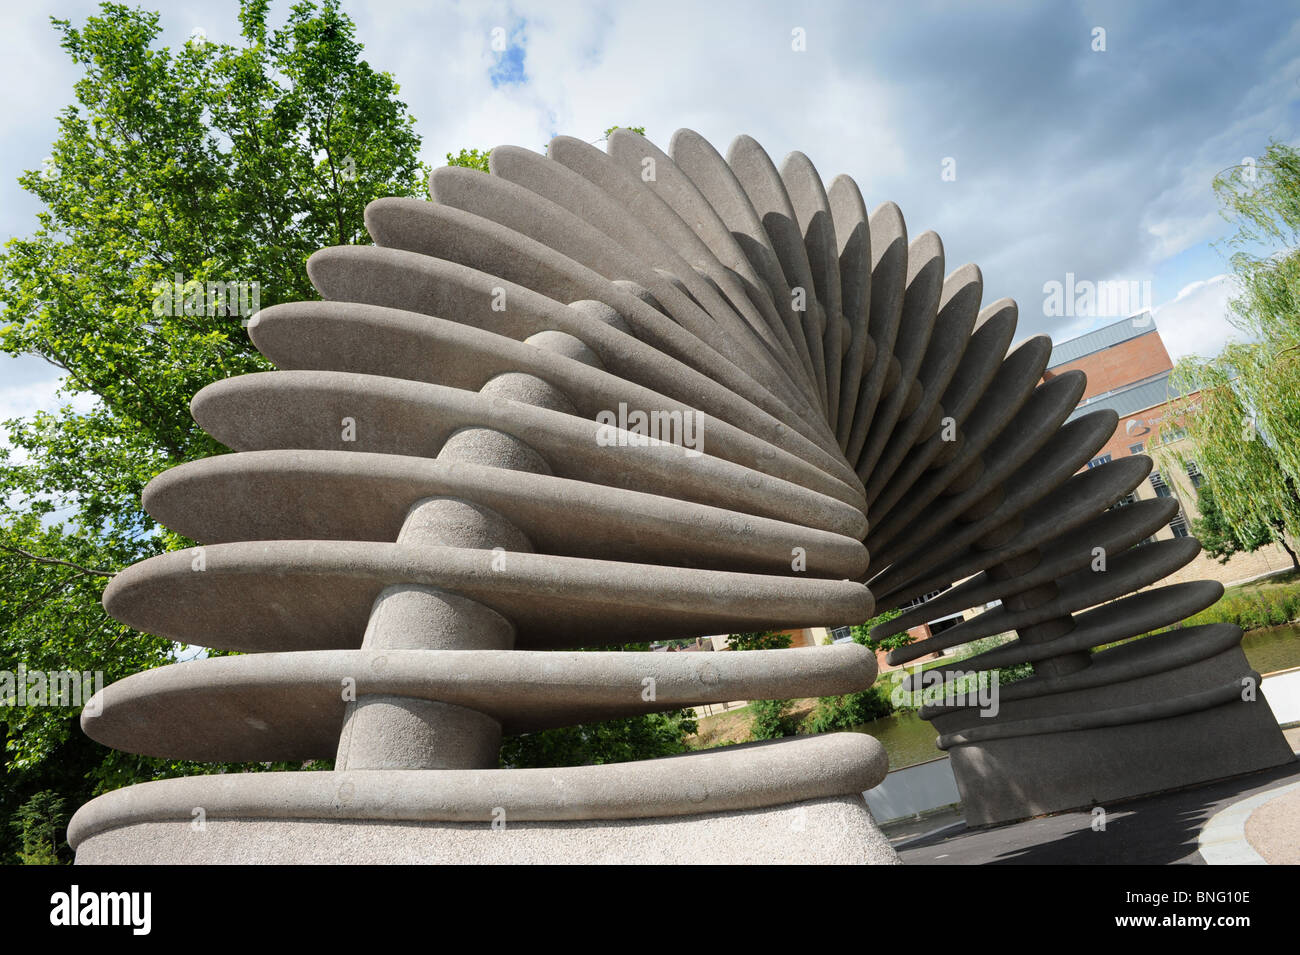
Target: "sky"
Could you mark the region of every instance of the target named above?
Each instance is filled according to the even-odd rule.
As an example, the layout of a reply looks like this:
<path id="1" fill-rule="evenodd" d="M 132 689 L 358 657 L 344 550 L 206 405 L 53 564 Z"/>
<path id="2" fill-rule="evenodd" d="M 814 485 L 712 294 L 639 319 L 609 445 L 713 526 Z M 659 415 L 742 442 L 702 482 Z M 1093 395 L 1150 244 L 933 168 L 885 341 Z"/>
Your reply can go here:
<path id="1" fill-rule="evenodd" d="M 1214 354 L 1234 332 L 1227 319 L 1232 287 L 1224 242 L 1233 230 L 1220 214 L 1210 183 L 1218 172 L 1260 156 L 1272 138 L 1295 143 L 1300 122 L 1300 5 L 1278 2 L 906 2 L 569 2 L 394 2 L 344 2 L 371 65 L 394 75 L 422 137 L 424 160 L 439 166 L 448 151 L 508 143 L 538 149 L 558 133 L 598 142 L 609 125 L 641 125 L 665 149 L 674 129 L 698 130 L 723 153 L 735 135 L 751 134 L 778 163 L 793 149 L 806 153 L 827 182 L 844 172 L 856 179 L 870 209 L 887 200 L 901 206 L 911 237 L 931 228 L 943 238 L 948 271 L 973 261 L 983 270 L 986 303 L 1010 296 L 1020 304 L 1019 338 L 1045 332 L 1060 342 L 1125 315 L 1047 314 L 1048 283 L 1125 282 L 1136 305 L 1149 305 L 1171 356 Z M 22 170 L 39 168 L 56 136 L 55 116 L 70 102 L 78 72 L 59 48 L 49 17 L 82 22 L 98 5 L 79 0 L 31 1 L 0 8 L 0 239 L 31 234 L 39 207 L 15 182 Z M 37 358 L 0 358 L 0 420 L 57 406 L 58 371 Z M 235 1 L 164 4 L 164 43 L 177 46 L 197 28 L 214 41 L 238 42 Z M 271 20 L 282 21 L 289 3 L 275 0 Z"/>

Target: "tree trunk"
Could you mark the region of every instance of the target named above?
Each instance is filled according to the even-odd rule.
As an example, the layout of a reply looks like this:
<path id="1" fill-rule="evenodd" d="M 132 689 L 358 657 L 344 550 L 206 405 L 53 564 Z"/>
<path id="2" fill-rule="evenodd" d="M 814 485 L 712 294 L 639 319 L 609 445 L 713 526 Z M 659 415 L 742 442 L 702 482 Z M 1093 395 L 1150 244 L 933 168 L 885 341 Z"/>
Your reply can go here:
<path id="1" fill-rule="evenodd" d="M 1300 570 L 1300 560 L 1297 555 L 1287 543 L 1285 537 L 1285 531 L 1278 527 L 1275 536 L 1278 542 L 1290 557 L 1293 563 L 1293 569 Z"/>

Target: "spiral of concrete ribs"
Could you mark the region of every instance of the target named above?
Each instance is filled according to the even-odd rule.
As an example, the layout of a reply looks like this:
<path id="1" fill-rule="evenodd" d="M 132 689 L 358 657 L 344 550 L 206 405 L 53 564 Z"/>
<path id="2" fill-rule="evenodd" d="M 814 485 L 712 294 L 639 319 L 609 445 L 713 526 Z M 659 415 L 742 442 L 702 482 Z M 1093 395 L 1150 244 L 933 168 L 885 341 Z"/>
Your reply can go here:
<path id="1" fill-rule="evenodd" d="M 1017 639 L 961 665 L 968 671 L 1032 662 L 1035 676 L 1004 688 L 997 717 L 949 700 L 928 706 L 977 823 L 1091 800 L 1052 784 L 1060 768 L 1088 762 L 1103 799 L 1181 783 L 1177 771 L 1124 775 L 1154 725 L 1157 749 L 1206 716 L 1227 713 L 1255 740 L 1245 761 L 1273 759 L 1274 739 L 1238 693 L 1246 668 L 1236 628 L 1198 627 L 1092 654 L 1091 649 L 1169 625 L 1213 603 L 1222 589 L 1206 582 L 1144 590 L 1195 557 L 1191 539 L 1141 544 L 1174 515 L 1168 499 L 1112 508 L 1149 473 L 1150 459 L 1136 455 L 1076 474 L 1116 428 L 1109 410 L 1070 419 L 1085 385 L 1078 371 L 1043 380 L 1052 343 L 1040 335 L 1011 348 L 1018 312 L 1009 298 L 985 306 L 978 267 L 946 271 L 942 243 L 932 231 L 909 240 L 900 209 L 887 202 L 870 214 L 852 178 L 824 181 L 801 152 L 777 167 L 754 139 L 738 137 L 724 160 L 699 134 L 679 130 L 667 154 L 630 130 L 615 130 L 605 151 L 563 136 L 544 155 L 507 145 L 491 151 L 491 174 L 447 166 L 430 177 L 431 200 L 378 199 L 365 212 L 374 245 L 322 249 L 307 264 L 322 301 L 273 305 L 248 323 L 254 345 L 281 370 L 218 381 L 193 398 L 195 421 L 233 452 L 159 474 L 144 492 L 148 513 L 201 546 L 148 559 L 116 576 L 103 595 L 108 613 L 135 628 L 190 644 L 247 652 L 145 671 L 107 687 L 82 720 L 92 738 L 128 752 L 222 762 L 335 757 L 335 771 L 170 779 L 110 793 L 80 809 L 69 831 L 80 861 L 317 859 L 313 834 L 324 824 L 355 861 L 403 858 L 424 845 L 430 859 L 608 858 L 893 861 L 857 794 L 884 778 L 884 750 L 862 733 L 783 741 L 632 764 L 533 770 L 497 768 L 500 736 L 709 702 L 839 694 L 869 687 L 877 665 L 865 646 L 712 654 L 574 652 L 641 641 L 750 630 L 850 624 L 942 589 L 875 635 L 999 599 L 1002 605 L 893 657 L 898 661 L 1012 629 Z"/>

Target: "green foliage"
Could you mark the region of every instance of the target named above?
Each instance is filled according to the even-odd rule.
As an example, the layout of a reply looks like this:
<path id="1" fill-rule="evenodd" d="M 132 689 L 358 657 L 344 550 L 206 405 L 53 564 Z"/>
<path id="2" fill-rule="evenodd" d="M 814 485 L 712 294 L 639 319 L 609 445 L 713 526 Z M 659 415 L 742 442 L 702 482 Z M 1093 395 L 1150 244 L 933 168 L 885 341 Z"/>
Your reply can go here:
<path id="1" fill-rule="evenodd" d="M 107 3 L 81 27 L 53 20 L 60 45 L 81 71 L 73 103 L 61 112 L 48 168 L 24 173 L 18 182 L 43 204 L 34 234 L 9 241 L 0 257 L 0 347 L 6 354 L 39 356 L 64 373 L 61 411 L 6 422 L 11 449 L 0 449 L 0 669 L 98 671 L 108 683 L 174 659 L 171 640 L 135 633 L 105 615 L 99 601 L 107 578 L 126 565 L 188 542 L 155 524 L 141 507 L 141 490 L 153 476 L 177 464 L 225 451 L 189 417 L 189 399 L 212 380 L 267 369 L 237 317 L 206 298 L 224 283 L 242 283 L 249 308 L 256 288 L 259 306 L 317 297 L 305 273 L 305 259 L 321 246 L 365 242 L 363 208 L 379 195 L 420 195 L 427 173 L 418 160 L 419 141 L 393 79 L 366 64 L 352 24 L 335 0 L 294 4 L 280 29 L 267 26 L 265 0 L 247 0 L 240 8 L 241 39 L 236 45 L 192 39 L 174 50 L 159 46 L 160 15 Z M 78 729 L 76 711 L 51 707 L 0 707 L 5 743 L 0 819 L 11 821 L 39 792 L 54 791 L 75 807 L 97 792 L 150 778 L 222 769 L 120 754 L 90 742 Z M 187 294 L 173 300 L 177 274 Z"/>
<path id="2" fill-rule="evenodd" d="M 1180 626 L 1186 627 L 1210 623 L 1230 623 L 1248 630 L 1288 623 L 1300 616 L 1300 585 L 1284 587 L 1269 587 L 1241 594 L 1227 596 L 1214 605 L 1182 622 Z"/>
<path id="3" fill-rule="evenodd" d="M 1239 527 L 1229 524 L 1215 499 L 1212 486 L 1204 482 L 1198 491 L 1198 510 L 1201 516 L 1193 520 L 1191 529 L 1202 545 L 1204 552 L 1224 565 L 1237 553 L 1252 552 L 1272 542 L 1274 538 L 1272 527 L 1251 519 Z"/>
<path id="4" fill-rule="evenodd" d="M 801 732 L 818 733 L 849 729 L 891 714 L 894 710 L 888 687 L 876 685 L 863 691 L 844 695 L 820 698 L 812 712 L 801 727 Z"/>
<path id="5" fill-rule="evenodd" d="M 446 153 L 447 165 L 475 169 L 485 173 L 489 172 L 489 159 L 491 150 L 466 149 L 462 148 L 458 154 Z"/>
<path id="6" fill-rule="evenodd" d="M 758 700 L 750 703 L 748 708 L 752 716 L 750 740 L 770 740 L 792 735 L 797 731 L 797 725 L 789 714 L 793 700 Z"/>
<path id="7" fill-rule="evenodd" d="M 18 859 L 22 865 L 54 865 L 69 861 L 61 857 L 61 850 L 65 843 L 63 833 L 66 826 L 65 809 L 65 799 L 50 791 L 42 791 L 35 794 L 18 808 L 10 822 L 11 827 L 16 831 L 20 844 L 17 854 Z"/>
<path id="8" fill-rule="evenodd" d="M 1245 340 L 1229 342 L 1214 358 L 1187 357 L 1178 362 L 1170 383 L 1187 396 L 1171 404 L 1170 426 L 1186 426 L 1189 440 L 1176 451 L 1162 451 L 1163 462 L 1196 460 L 1219 513 L 1213 517 L 1242 546 L 1257 538 L 1262 527 L 1281 543 L 1300 537 L 1300 355 L 1300 175 L 1300 154 L 1294 147 L 1274 141 L 1254 166 L 1240 166 L 1216 178 L 1214 185 L 1226 217 L 1238 226 L 1227 245 L 1232 248 L 1231 267 L 1242 292 L 1232 301 L 1233 321 Z"/>
<path id="9" fill-rule="evenodd" d="M 616 125 L 608 128 L 604 131 L 604 137 L 607 139 L 616 129 L 624 128 L 641 136 L 645 136 L 645 126 L 633 126 L 621 127 Z"/>
<path id="10" fill-rule="evenodd" d="M 500 756 L 501 766 L 514 768 L 591 765 L 657 758 L 688 751 L 684 738 L 696 731 L 697 726 L 693 711 L 684 709 L 506 737 L 503 741 Z"/>
<path id="11" fill-rule="evenodd" d="M 791 646 L 792 638 L 788 633 L 769 631 L 760 631 L 731 634 L 728 639 L 728 647 L 733 650 L 758 650 L 787 648 Z"/>
<path id="12" fill-rule="evenodd" d="M 1228 623 L 1249 630 L 1286 624 L 1300 619 L 1300 580 L 1291 580 L 1281 583 L 1267 583 L 1230 589 L 1223 598 L 1208 608 L 1173 626 L 1157 632 L 1216 623 Z M 1107 647 L 1095 648 L 1101 651 Z"/>
<path id="13" fill-rule="evenodd" d="M 906 631 L 876 640 L 871 635 L 872 630 L 902 615 L 902 611 L 897 609 L 884 612 L 861 624 L 850 626 L 854 641 L 875 651 L 882 650 L 892 650 L 914 642 L 914 638 Z"/>
<path id="14" fill-rule="evenodd" d="M 998 675 L 999 685 L 1003 686 L 1033 676 L 1034 670 L 1032 662 L 1000 667 L 995 671 Z"/>

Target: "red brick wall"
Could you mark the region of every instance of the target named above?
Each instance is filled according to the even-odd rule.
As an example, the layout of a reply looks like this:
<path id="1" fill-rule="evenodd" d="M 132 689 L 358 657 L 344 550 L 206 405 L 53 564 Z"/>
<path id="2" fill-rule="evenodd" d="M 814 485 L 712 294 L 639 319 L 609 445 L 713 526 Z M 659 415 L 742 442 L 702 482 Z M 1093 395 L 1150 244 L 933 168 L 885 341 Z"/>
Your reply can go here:
<path id="1" fill-rule="evenodd" d="M 1081 369 L 1088 377 L 1083 399 L 1114 390 L 1172 369 L 1172 363 L 1158 332 L 1153 329 L 1145 334 L 1048 370 L 1044 376 L 1045 381 L 1068 370 Z"/>
<path id="2" fill-rule="evenodd" d="M 1113 461 L 1134 454 L 1144 453 L 1156 458 L 1152 450 L 1159 440 L 1161 428 L 1171 424 L 1177 426 L 1182 424 L 1181 417 L 1168 418 L 1169 412 L 1167 406 L 1163 404 L 1140 410 L 1119 419 L 1115 432 L 1105 445 L 1096 453 L 1095 458 L 1110 454 Z M 1129 450 L 1139 444 L 1143 446 L 1138 452 Z M 1133 422 L 1133 428 L 1129 428 L 1129 422 Z M 1086 466 L 1079 471 L 1086 470 Z"/>

